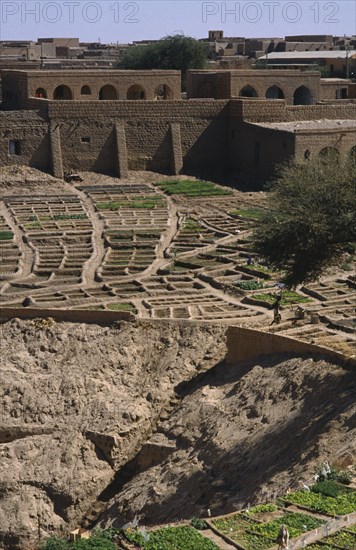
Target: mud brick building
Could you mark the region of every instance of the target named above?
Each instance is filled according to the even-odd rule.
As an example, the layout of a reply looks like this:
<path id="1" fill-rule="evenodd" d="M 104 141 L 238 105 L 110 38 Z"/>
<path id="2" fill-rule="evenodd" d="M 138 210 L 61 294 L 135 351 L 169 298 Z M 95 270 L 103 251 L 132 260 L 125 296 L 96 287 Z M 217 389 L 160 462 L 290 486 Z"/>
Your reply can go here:
<path id="1" fill-rule="evenodd" d="M 301 73 L 297 71 L 237 71 L 192 71 L 187 75 L 189 100 L 182 100 L 180 92 L 181 83 L 179 71 L 96 71 L 73 73 L 69 71 L 2 71 L 2 110 L 0 114 L 0 165 L 26 164 L 52 173 L 60 178 L 66 170 L 94 171 L 124 177 L 129 170 L 150 170 L 171 174 L 185 173 L 197 175 L 215 172 L 231 174 L 232 178 L 263 181 L 272 175 L 276 164 L 293 157 L 302 162 L 330 153 L 337 159 L 356 158 L 356 101 L 347 97 L 334 99 L 339 88 L 350 89 L 348 81 L 323 82 L 319 73 Z M 257 92 L 249 97 L 245 87 L 252 87 Z"/>

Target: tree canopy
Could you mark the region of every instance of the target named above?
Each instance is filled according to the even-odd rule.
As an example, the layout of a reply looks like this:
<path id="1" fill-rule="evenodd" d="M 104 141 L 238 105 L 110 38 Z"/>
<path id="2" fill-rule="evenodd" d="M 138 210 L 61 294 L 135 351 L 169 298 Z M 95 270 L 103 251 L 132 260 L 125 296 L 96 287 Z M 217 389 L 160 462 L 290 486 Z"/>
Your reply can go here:
<path id="1" fill-rule="evenodd" d="M 271 186 L 268 211 L 255 233 L 255 248 L 274 268 L 286 270 L 286 280 L 291 284 L 297 284 L 309 279 L 317 278 L 324 268 L 334 263 L 346 252 L 353 254 L 355 250 L 356 232 L 356 167 L 352 159 L 344 165 L 325 159 L 321 162 L 306 162 L 302 164 L 293 163 L 281 167 L 275 181 Z"/>
<path id="2" fill-rule="evenodd" d="M 195 39 L 184 35 L 176 34 L 164 38 L 157 42 L 148 45 L 140 46 L 133 46 L 127 49 L 120 64 L 120 68 L 127 69 L 163 69 L 167 70 L 169 69 L 185 71 L 194 68 L 198 69 L 206 66 L 209 53 L 209 48 L 206 44 Z"/>

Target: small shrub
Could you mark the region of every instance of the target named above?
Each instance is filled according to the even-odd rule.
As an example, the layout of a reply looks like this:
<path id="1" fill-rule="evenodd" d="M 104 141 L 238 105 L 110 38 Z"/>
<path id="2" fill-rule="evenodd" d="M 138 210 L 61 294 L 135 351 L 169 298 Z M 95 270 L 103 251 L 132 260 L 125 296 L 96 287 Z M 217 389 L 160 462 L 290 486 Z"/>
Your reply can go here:
<path id="1" fill-rule="evenodd" d="M 47 539 L 43 542 L 42 542 L 40 546 L 40 550 L 66 550 L 70 548 L 68 542 L 64 539 L 55 536 Z"/>
<path id="2" fill-rule="evenodd" d="M 316 493 L 320 493 L 326 496 L 335 497 L 348 492 L 352 490 L 340 485 L 334 481 L 330 480 L 324 480 L 326 481 L 321 481 L 312 486 L 312 490 Z"/>
<path id="3" fill-rule="evenodd" d="M 202 530 L 207 529 L 208 527 L 207 522 L 200 518 L 193 517 L 191 520 L 191 524 L 195 529 Z"/>

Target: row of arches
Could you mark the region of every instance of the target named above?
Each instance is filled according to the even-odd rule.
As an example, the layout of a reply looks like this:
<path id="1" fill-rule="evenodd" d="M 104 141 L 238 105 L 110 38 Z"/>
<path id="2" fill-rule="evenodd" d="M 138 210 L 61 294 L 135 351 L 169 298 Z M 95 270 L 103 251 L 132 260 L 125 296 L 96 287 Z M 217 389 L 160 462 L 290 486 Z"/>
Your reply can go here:
<path id="1" fill-rule="evenodd" d="M 337 165 L 340 161 L 340 151 L 334 147 L 328 146 L 321 149 L 318 155 L 320 162 L 324 163 L 328 163 L 330 162 Z M 356 165 L 356 144 L 350 150 L 347 156 L 351 161 L 352 163 Z M 304 153 L 304 160 L 311 160 L 311 151 L 307 149 Z"/>
<path id="2" fill-rule="evenodd" d="M 305 86 L 301 86 L 295 90 L 293 97 L 293 105 L 309 105 L 313 103 L 313 97 L 311 91 Z M 267 89 L 265 96 L 268 99 L 285 99 L 284 93 L 282 89 L 275 84 Z M 247 85 L 241 89 L 239 93 L 239 97 L 249 97 L 247 98 L 259 97 L 256 90 L 253 86 Z"/>
<path id="3" fill-rule="evenodd" d="M 134 100 L 146 100 L 146 90 L 140 84 L 131 85 L 126 92 L 126 97 L 121 99 Z M 119 99 L 118 93 L 116 88 L 110 84 L 106 84 L 99 89 L 98 100 L 115 100 Z M 73 100 L 73 92 L 69 86 L 63 84 L 56 87 L 53 93 L 53 100 Z M 154 99 L 161 100 L 167 100 L 172 98 L 172 92 L 168 85 L 164 84 L 161 84 L 156 87 L 154 95 Z M 35 97 L 48 99 L 48 92 L 42 87 L 36 88 Z M 89 85 L 82 85 L 80 92 L 80 96 L 92 96 L 92 91 Z"/>

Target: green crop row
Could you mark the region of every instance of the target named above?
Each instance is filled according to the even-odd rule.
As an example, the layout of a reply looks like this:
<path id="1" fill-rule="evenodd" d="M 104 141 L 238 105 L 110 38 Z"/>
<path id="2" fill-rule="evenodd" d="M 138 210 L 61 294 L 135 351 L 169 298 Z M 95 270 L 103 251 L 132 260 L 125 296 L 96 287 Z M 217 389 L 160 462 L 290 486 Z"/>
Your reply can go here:
<path id="1" fill-rule="evenodd" d="M 157 186 L 169 195 L 180 194 L 192 197 L 222 195 L 230 195 L 233 193 L 228 189 L 218 186 L 211 182 L 197 180 L 174 180 L 170 181 L 165 181 L 156 183 Z"/>
<path id="2" fill-rule="evenodd" d="M 323 513 L 331 515 L 344 515 L 356 511 L 356 491 L 334 497 L 326 496 L 320 493 L 299 491 L 285 496 L 284 500 L 293 504 L 298 504 L 318 513 Z"/>
<path id="3" fill-rule="evenodd" d="M 146 533 L 146 536 L 139 531 L 126 532 L 126 534 L 133 543 L 139 544 L 145 550 L 219 550 L 217 546 L 210 540 L 204 537 L 192 527 L 188 526 L 182 526 L 178 527 L 167 527 Z"/>
<path id="4" fill-rule="evenodd" d="M 247 219 L 259 220 L 264 216 L 266 212 L 262 209 L 254 208 L 243 208 L 241 209 L 233 210 L 228 213 L 233 216 L 238 216 L 242 218 Z"/>
<path id="5" fill-rule="evenodd" d="M 0 241 L 3 240 L 12 240 L 14 235 L 13 232 L 9 231 L 0 231 Z"/>

